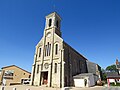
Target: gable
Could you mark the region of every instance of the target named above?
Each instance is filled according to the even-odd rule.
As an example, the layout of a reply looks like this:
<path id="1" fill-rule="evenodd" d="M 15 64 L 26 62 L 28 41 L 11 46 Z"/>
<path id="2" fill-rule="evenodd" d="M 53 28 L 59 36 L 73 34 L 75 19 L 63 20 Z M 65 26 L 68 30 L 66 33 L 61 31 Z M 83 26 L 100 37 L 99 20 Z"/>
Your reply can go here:
<path id="1" fill-rule="evenodd" d="M 4 70 L 17 70 L 28 73 L 28 74 L 32 74 L 31 73 L 15 65 L 10 65 L 12 66 L 8 66 L 1 68 Z"/>

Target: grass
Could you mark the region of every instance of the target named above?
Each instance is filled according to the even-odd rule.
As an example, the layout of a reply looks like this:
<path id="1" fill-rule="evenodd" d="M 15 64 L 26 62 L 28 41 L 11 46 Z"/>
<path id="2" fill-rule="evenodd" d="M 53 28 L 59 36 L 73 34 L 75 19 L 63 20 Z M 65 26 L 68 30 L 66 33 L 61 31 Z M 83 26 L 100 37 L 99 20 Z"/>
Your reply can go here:
<path id="1" fill-rule="evenodd" d="M 120 86 L 120 83 L 116 83 L 117 84 L 115 85 L 115 83 L 112 83 L 109 85 L 112 86 Z"/>

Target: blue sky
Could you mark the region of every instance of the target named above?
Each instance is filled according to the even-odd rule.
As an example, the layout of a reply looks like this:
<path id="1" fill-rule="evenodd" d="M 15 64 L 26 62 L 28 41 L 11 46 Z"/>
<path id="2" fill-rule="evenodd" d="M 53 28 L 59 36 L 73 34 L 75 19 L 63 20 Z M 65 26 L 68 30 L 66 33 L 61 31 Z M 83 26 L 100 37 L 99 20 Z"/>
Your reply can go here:
<path id="1" fill-rule="evenodd" d="M 45 24 L 45 16 L 54 11 L 57 11 L 62 18 L 61 28 L 62 34 L 62 36 L 66 42 L 83 55 L 89 60 L 93 62 L 98 63 L 101 67 L 105 68 L 107 66 L 115 63 L 116 58 L 120 59 L 120 40 L 119 42 L 120 36 L 120 0 L 0 0 L 0 68 L 4 66 L 12 65 L 14 64 L 26 70 L 31 71 L 35 49 L 36 44 L 37 44 L 43 35 L 44 28 Z"/>

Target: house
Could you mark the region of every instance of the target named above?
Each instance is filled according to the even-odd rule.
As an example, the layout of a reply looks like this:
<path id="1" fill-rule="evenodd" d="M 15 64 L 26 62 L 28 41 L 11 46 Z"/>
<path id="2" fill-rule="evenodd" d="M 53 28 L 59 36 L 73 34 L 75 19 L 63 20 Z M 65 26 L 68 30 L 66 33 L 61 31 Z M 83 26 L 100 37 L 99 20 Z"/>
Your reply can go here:
<path id="1" fill-rule="evenodd" d="M 1 84 L 6 85 L 12 85 L 21 84 L 25 81 L 23 80 L 30 79 L 31 73 L 15 65 L 11 65 L 9 66 L 3 67 L 0 74 L 0 80 Z"/>
<path id="2" fill-rule="evenodd" d="M 116 83 L 114 84 L 119 83 L 120 83 L 120 74 L 119 76 L 118 72 L 107 72 L 106 75 L 107 73 L 107 78 L 106 76 L 108 85 L 109 87 L 110 83 Z"/>
<path id="3" fill-rule="evenodd" d="M 95 83 L 99 80 L 101 80 L 102 76 L 102 74 L 101 67 L 97 64 L 90 61 L 86 61 L 87 63 L 88 73 L 93 73 L 94 77 Z"/>
<path id="4" fill-rule="evenodd" d="M 102 74 L 101 69 L 101 67 L 97 64 L 87 60 L 86 63 L 87 63 L 87 67 L 88 73 L 83 73 L 73 76 L 74 80 L 75 87 L 89 87 L 93 86 L 97 84 L 97 81 L 101 81 L 101 75 L 102 77 L 101 72 Z"/>
<path id="5" fill-rule="evenodd" d="M 119 63 L 118 59 L 116 59 L 116 63 L 115 63 L 117 71 L 107 72 L 106 71 L 107 77 L 106 76 L 107 79 L 108 85 L 109 87 L 110 83 L 116 83 L 114 84 L 119 83 L 120 83 L 120 61 Z"/>
<path id="6" fill-rule="evenodd" d="M 85 73 L 81 74 L 78 75 L 74 76 L 73 76 L 75 84 L 75 87 L 90 87 L 95 85 L 95 79 L 93 73 Z"/>

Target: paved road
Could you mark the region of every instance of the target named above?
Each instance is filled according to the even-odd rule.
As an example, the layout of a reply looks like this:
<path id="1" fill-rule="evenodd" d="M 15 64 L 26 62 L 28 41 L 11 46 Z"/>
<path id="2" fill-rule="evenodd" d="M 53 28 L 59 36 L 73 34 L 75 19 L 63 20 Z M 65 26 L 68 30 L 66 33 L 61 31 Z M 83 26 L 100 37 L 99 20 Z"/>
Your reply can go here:
<path id="1" fill-rule="evenodd" d="M 22 85 L 18 86 L 6 86 L 4 90 L 13 90 L 14 87 L 16 87 L 16 90 L 24 90 L 28 89 L 33 90 L 120 90 L 120 87 L 102 87 L 98 86 L 87 88 L 78 88 L 72 87 L 68 89 L 52 88 L 46 87 L 39 87 L 31 86 Z M 0 85 L 0 90 L 1 90 L 1 86 Z"/>
<path id="2" fill-rule="evenodd" d="M 101 90 L 120 90 L 120 87 L 105 87 Z"/>
<path id="3" fill-rule="evenodd" d="M 120 87 L 104 87 L 94 86 L 96 87 L 84 88 L 74 88 L 68 90 L 120 90 Z"/>

